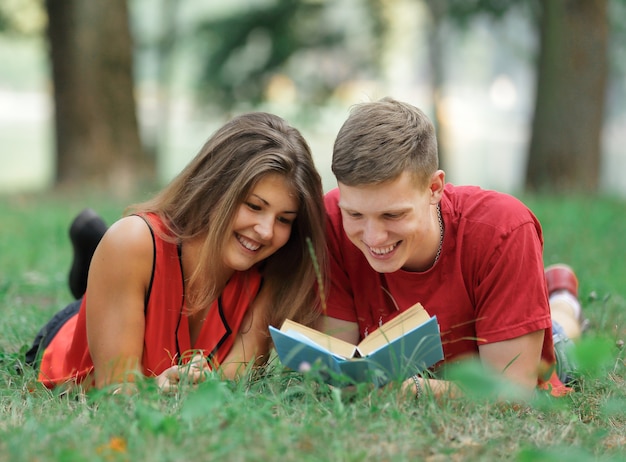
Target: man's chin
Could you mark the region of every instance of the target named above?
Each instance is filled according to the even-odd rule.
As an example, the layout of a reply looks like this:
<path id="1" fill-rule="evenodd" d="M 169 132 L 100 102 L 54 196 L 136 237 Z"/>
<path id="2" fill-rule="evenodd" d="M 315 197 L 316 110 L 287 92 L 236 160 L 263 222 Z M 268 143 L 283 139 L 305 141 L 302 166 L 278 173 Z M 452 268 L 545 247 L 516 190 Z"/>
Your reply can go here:
<path id="1" fill-rule="evenodd" d="M 374 258 L 369 255 L 367 259 L 369 264 L 376 272 L 381 273 L 391 273 L 396 271 L 400 269 L 400 265 L 396 261 L 396 259 L 383 260 Z"/>

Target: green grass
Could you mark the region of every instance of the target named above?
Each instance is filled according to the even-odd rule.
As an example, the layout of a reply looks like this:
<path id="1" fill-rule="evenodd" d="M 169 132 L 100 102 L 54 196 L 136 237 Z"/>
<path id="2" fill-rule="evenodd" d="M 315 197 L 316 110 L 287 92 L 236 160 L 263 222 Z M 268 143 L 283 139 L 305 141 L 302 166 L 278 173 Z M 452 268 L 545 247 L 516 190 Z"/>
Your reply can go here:
<path id="1" fill-rule="evenodd" d="M 42 324 L 71 299 L 66 280 L 71 251 L 66 229 L 71 219 L 86 204 L 98 209 L 109 223 L 121 214 L 124 204 L 101 198 L 53 195 L 0 197 L 0 419 L 0 461 L 129 461 L 212 460 L 247 461 L 270 460 L 354 461 L 369 460 L 560 460 L 621 460 L 626 442 L 626 391 L 623 352 L 616 345 L 625 335 L 626 291 L 626 266 L 623 241 L 626 234 L 626 204 L 615 199 L 532 197 L 525 198 L 544 226 L 546 264 L 564 261 L 574 266 L 581 278 L 581 297 L 592 326 L 579 350 L 585 373 L 580 392 L 559 400 L 540 398 L 528 406 L 502 405 L 479 399 L 400 400 L 395 389 L 376 391 L 361 386 L 350 395 L 316 382 L 313 378 L 284 371 L 274 362 L 266 373 L 235 384 L 210 380 L 196 389 L 184 389 L 176 396 L 162 396 L 149 383 L 134 397 L 71 393 L 63 396 L 35 386 L 33 371 L 15 372 L 25 348 Z M 485 380 L 470 368 L 456 372 L 469 391 L 488 393 L 498 385 Z"/>

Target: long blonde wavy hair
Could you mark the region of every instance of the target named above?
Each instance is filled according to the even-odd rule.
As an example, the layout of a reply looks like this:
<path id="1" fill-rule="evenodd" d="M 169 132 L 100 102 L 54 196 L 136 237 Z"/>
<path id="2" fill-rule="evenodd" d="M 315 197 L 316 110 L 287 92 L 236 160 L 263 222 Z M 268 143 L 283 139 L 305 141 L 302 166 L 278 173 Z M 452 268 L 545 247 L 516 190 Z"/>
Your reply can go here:
<path id="1" fill-rule="evenodd" d="M 171 238 L 179 241 L 205 235 L 199 265 L 190 277 L 189 285 L 195 288 L 193 300 L 187 299 L 188 310 L 192 313 L 206 306 L 220 295 L 221 287 L 217 287 L 216 261 L 221 261 L 221 250 L 230 235 L 230 227 L 238 208 L 258 181 L 267 174 L 276 173 L 284 176 L 297 195 L 299 207 L 288 242 L 263 262 L 261 268 L 263 283 L 270 293 L 270 308 L 266 314 L 268 323 L 278 327 L 286 317 L 307 324 L 312 323 L 320 311 L 320 299 L 324 294 L 319 290 L 317 276 L 326 277 L 327 258 L 325 240 L 325 216 L 321 178 L 315 167 L 309 146 L 299 131 L 289 125 L 281 117 L 263 112 L 256 112 L 241 115 L 232 119 L 214 133 L 196 156 L 168 186 L 150 200 L 128 207 L 126 214 L 152 212 L 159 215 L 169 230 Z M 321 274 L 316 274 L 311 253 L 316 257 Z"/>

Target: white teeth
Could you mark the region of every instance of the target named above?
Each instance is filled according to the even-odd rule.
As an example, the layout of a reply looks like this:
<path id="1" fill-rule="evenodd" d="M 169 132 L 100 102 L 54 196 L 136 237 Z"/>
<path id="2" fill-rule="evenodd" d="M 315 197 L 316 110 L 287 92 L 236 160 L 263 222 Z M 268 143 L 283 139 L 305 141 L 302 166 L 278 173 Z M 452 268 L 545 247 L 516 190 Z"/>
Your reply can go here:
<path id="1" fill-rule="evenodd" d="M 384 255 L 389 253 L 395 249 L 396 245 L 397 244 L 394 244 L 389 246 L 380 248 L 374 248 L 370 247 L 371 252 L 377 255 Z"/>
<path id="2" fill-rule="evenodd" d="M 242 236 L 237 234 L 237 238 L 240 243 L 247 249 L 251 251 L 255 251 L 258 250 L 261 246 L 250 241 L 246 239 Z"/>

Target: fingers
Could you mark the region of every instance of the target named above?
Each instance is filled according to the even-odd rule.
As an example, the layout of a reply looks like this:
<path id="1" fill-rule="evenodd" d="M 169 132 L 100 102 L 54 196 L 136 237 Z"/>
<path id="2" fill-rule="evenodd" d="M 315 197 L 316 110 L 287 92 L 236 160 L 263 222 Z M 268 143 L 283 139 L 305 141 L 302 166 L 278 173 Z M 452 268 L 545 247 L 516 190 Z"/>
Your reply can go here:
<path id="1" fill-rule="evenodd" d="M 175 393 L 178 389 L 178 384 L 180 380 L 179 366 L 172 366 L 164 371 L 156 377 L 157 384 L 160 390 L 165 393 Z"/>
<path id="2" fill-rule="evenodd" d="M 210 367 L 208 362 L 206 358 L 203 354 L 197 353 L 191 359 L 189 363 L 190 367 L 190 368 L 199 370 L 204 371 L 210 371 Z"/>
<path id="3" fill-rule="evenodd" d="M 156 378 L 157 384 L 161 390 L 166 393 L 174 393 L 178 391 L 181 382 L 194 385 L 205 381 L 211 369 L 206 358 L 201 354 L 195 354 L 187 364 L 173 366 L 165 370 Z"/>
<path id="4" fill-rule="evenodd" d="M 190 361 L 188 367 L 187 375 L 191 383 L 197 383 L 205 381 L 211 369 L 207 360 L 205 356 L 201 354 L 195 354 Z"/>

